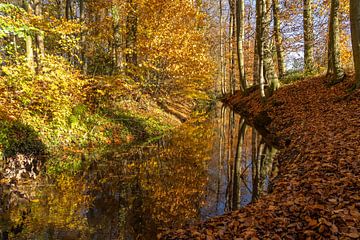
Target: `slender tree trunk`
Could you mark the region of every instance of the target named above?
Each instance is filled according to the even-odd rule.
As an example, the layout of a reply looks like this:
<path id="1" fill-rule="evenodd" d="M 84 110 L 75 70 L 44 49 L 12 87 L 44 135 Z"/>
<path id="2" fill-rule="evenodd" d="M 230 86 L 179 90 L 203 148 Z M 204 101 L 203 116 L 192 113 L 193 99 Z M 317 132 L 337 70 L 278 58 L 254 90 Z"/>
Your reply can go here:
<path id="1" fill-rule="evenodd" d="M 241 206 L 241 184 L 242 164 L 242 155 L 243 151 L 242 151 L 244 143 L 244 140 L 246 132 L 246 128 L 245 119 L 241 118 L 239 122 L 239 128 L 238 139 L 235 158 L 234 159 L 234 170 L 233 191 L 233 210 L 239 209 Z"/>
<path id="2" fill-rule="evenodd" d="M 235 7 L 234 0 L 229 0 L 230 12 L 229 34 L 229 42 L 230 70 L 229 79 L 230 93 L 233 94 L 234 94 L 235 88 L 235 53 L 234 49 L 235 37 L 235 30 L 234 25 L 235 27 Z"/>
<path id="3" fill-rule="evenodd" d="M 224 59 L 225 59 L 224 53 L 225 53 L 224 49 L 223 38 L 223 15 L 222 6 L 223 8 L 222 0 L 219 0 L 219 9 L 220 13 L 219 15 L 220 21 L 219 25 L 220 29 L 220 67 L 221 88 L 222 95 L 224 95 L 226 93 L 225 84 L 225 63 Z"/>
<path id="4" fill-rule="evenodd" d="M 279 78 L 282 79 L 284 78 L 286 72 L 286 68 L 284 58 L 284 51 L 282 43 L 283 43 L 282 36 L 282 34 L 280 30 L 280 20 L 279 11 L 280 13 L 279 6 L 279 0 L 273 0 L 273 5 L 272 3 L 273 8 L 274 28 L 274 33 L 276 49 Z"/>
<path id="5" fill-rule="evenodd" d="M 266 0 L 265 3 L 265 10 L 264 15 L 265 13 L 264 19 L 265 17 L 264 32 L 264 58 L 265 74 L 268 85 L 269 84 L 271 93 L 279 88 L 280 84 L 279 83 L 278 77 L 276 73 L 273 59 L 273 55 L 272 40 L 270 29 L 271 19 L 271 0 Z"/>
<path id="6" fill-rule="evenodd" d="M 257 82 L 259 83 L 260 87 L 260 93 L 262 98 L 265 98 L 265 86 L 264 65 L 264 44 L 265 40 L 264 36 L 265 20 L 266 22 L 265 15 L 266 8 L 265 0 L 257 0 L 256 3 L 256 36 L 256 45 L 255 43 L 256 49 L 256 56 L 255 56 L 257 61 L 255 64 L 254 72 L 254 77 L 258 77 Z M 257 73 L 255 73 L 256 69 Z"/>
<path id="7" fill-rule="evenodd" d="M 44 33 L 41 31 L 40 33 L 36 33 L 35 37 L 36 43 L 36 66 L 36 72 L 38 73 L 40 72 L 42 67 L 41 64 L 41 58 L 42 60 L 45 56 L 44 36 Z M 36 16 L 41 16 L 42 14 L 42 1 L 40 0 L 34 0 L 34 12 Z"/>
<path id="8" fill-rule="evenodd" d="M 309 73 L 314 71 L 314 40 L 313 23 L 312 4 L 312 0 L 304 0 L 303 5 L 304 3 L 303 10 L 304 34 L 304 66 L 305 72 Z"/>
<path id="9" fill-rule="evenodd" d="M 252 160 L 251 158 L 252 164 L 252 200 L 250 201 L 254 202 L 256 201 L 258 197 L 257 192 L 258 194 L 258 188 L 259 176 L 258 172 L 259 167 L 258 156 L 258 134 L 255 129 L 252 129 Z"/>
<path id="10" fill-rule="evenodd" d="M 17 44 L 17 38 L 15 34 L 13 34 L 12 38 L 13 36 L 13 44 L 15 57 L 17 60 L 18 56 L 18 52 L 17 47 L 18 49 Z"/>
<path id="11" fill-rule="evenodd" d="M 137 8 L 136 4 L 133 0 L 129 0 L 127 1 L 128 5 L 128 11 L 126 19 L 126 57 L 125 55 L 127 66 L 127 74 L 132 78 L 137 81 L 138 77 L 134 73 L 135 68 L 137 65 L 138 58 L 137 53 L 137 29 L 138 21 L 137 12 L 136 14 Z"/>
<path id="12" fill-rule="evenodd" d="M 113 42 L 114 48 L 114 58 L 115 72 L 120 72 L 123 68 L 123 48 L 122 50 L 123 42 L 123 37 L 121 31 L 121 14 L 119 11 L 118 7 L 114 4 L 112 8 L 114 35 L 114 44 Z"/>
<path id="13" fill-rule="evenodd" d="M 331 81 L 333 85 L 343 80 L 344 76 L 344 71 L 341 65 L 340 56 L 340 46 L 339 12 L 338 14 L 339 6 L 339 0 L 331 0 L 331 8 L 329 28 L 329 32 L 328 53 L 328 69 L 327 74 L 332 77 Z"/>
<path id="14" fill-rule="evenodd" d="M 71 18 L 71 0 L 66 0 L 65 12 L 65 16 L 67 20 L 70 20 Z"/>
<path id="15" fill-rule="evenodd" d="M 25 39 L 26 49 L 26 58 L 29 69 L 33 72 L 35 72 L 34 57 L 33 47 L 32 42 L 32 38 L 30 35 L 26 35 Z M 24 2 L 23 0 L 24 8 L 29 14 L 32 14 L 32 10 L 30 4 L 27 0 L 25 0 Z"/>
<path id="16" fill-rule="evenodd" d="M 353 54 L 355 70 L 356 83 L 356 87 L 360 89 L 360 1 L 358 0 L 350 0 L 350 14 L 351 28 L 352 42 Z"/>
<path id="17" fill-rule="evenodd" d="M 82 29 L 80 37 L 81 51 L 80 55 L 81 57 L 82 70 L 84 74 L 87 74 L 88 61 L 86 57 L 86 34 L 84 31 L 84 29 Z M 85 23 L 85 0 L 79 0 L 80 20 L 81 24 L 84 25 Z"/>
<path id="18" fill-rule="evenodd" d="M 254 49 L 254 53 L 253 72 L 253 85 L 260 85 L 260 77 L 259 73 L 260 71 L 259 67 L 260 65 L 260 61 L 259 54 L 260 56 L 259 49 L 260 49 L 259 46 L 261 38 L 261 1 L 263 0 L 256 0 L 256 25 L 255 34 Z"/>
<path id="19" fill-rule="evenodd" d="M 240 82 L 240 88 L 242 92 L 246 92 L 247 87 L 247 83 L 245 70 L 244 61 L 244 51 L 243 47 L 245 31 L 244 23 L 245 13 L 245 5 L 244 0 L 236 0 L 236 35 L 237 49 L 238 67 Z"/>

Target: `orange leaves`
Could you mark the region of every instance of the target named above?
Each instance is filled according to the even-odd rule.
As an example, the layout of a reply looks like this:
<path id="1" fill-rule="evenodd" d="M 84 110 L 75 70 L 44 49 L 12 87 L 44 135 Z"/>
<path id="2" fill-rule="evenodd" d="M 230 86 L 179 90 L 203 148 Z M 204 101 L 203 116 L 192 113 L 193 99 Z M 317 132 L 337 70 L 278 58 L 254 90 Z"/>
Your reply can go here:
<path id="1" fill-rule="evenodd" d="M 325 86 L 327 79 L 319 77 L 305 80 L 296 84 L 282 88 L 264 104 L 259 103 L 258 92 L 247 97 L 237 96 L 232 99 L 237 108 L 247 113 L 251 120 L 262 111 L 266 111 L 272 119 L 268 129 L 280 138 L 288 139 L 288 145 L 284 144 L 278 155 L 279 167 L 279 175 L 273 183 L 274 191 L 254 204 L 246 207 L 237 212 L 227 214 L 192 228 L 201 233 L 206 229 L 213 229 L 215 223 L 227 226 L 224 232 L 223 228 L 217 227 L 212 231 L 213 236 L 217 236 L 221 233 L 221 239 L 249 239 L 257 237 L 261 239 L 360 239 L 360 232 L 360 187 L 359 157 L 360 153 L 360 134 L 358 130 L 360 125 L 360 113 L 358 109 L 360 101 L 360 95 L 358 91 L 350 94 L 346 91 L 354 80 L 350 78 L 331 88 Z M 192 230 L 188 230 L 181 236 L 177 235 L 177 239 L 188 239 Z M 173 236 L 169 234 L 161 239 L 171 239 L 166 236 Z"/>

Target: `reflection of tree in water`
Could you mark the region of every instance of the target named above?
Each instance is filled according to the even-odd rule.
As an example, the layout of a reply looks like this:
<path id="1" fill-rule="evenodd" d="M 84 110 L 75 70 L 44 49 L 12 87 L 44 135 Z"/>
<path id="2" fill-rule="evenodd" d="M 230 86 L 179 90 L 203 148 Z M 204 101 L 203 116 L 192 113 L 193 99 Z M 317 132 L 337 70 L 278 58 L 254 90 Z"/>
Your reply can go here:
<path id="1" fill-rule="evenodd" d="M 101 191 L 97 190 L 93 192 L 96 200 L 88 215 L 89 223 L 95 231 L 92 239 L 104 239 L 105 236 L 109 236 L 109 232 L 118 239 L 156 239 L 157 229 L 165 227 L 177 227 L 195 220 L 199 219 L 199 212 L 203 203 L 207 181 L 206 171 L 212 148 L 212 125 L 204 117 L 200 117 L 183 125 L 179 129 L 175 129 L 174 133 L 161 139 L 155 143 L 118 152 L 114 151 L 112 155 L 105 157 L 115 163 L 113 167 L 99 168 L 101 178 L 96 178 L 96 182 L 103 182 L 98 185 Z M 112 213 L 104 212 L 109 208 L 113 209 Z M 105 177 L 113 174 L 113 178 Z M 112 222 L 111 219 L 119 219 Z M 114 170 L 118 171 L 117 175 Z"/>
<path id="2" fill-rule="evenodd" d="M 273 160 L 276 153 L 276 149 L 269 145 L 265 138 L 258 133 L 254 128 L 250 127 L 246 124 L 246 120 L 229 109 L 222 107 L 220 112 L 221 118 L 219 122 L 220 136 L 219 140 L 220 144 L 219 165 L 218 194 L 221 190 L 220 189 L 221 182 L 226 182 L 226 188 L 225 211 L 235 210 L 259 198 L 262 193 L 267 190 L 270 176 L 273 170 Z M 226 168 L 226 179 L 221 181 L 221 168 Z"/>
<path id="3" fill-rule="evenodd" d="M 247 125 L 245 120 L 227 108 L 218 108 L 217 132 L 214 136 L 214 123 L 206 116 L 199 116 L 181 126 L 168 136 L 144 146 L 134 146 L 123 149 L 113 149 L 107 153 L 101 152 L 89 154 L 93 157 L 84 161 L 79 172 L 72 174 L 57 174 L 48 179 L 37 179 L 27 189 L 29 200 L 22 206 L 8 211 L 8 221 L 13 227 L 22 226 L 21 232 L 16 235 L 16 239 L 36 238 L 38 236 L 48 239 L 156 239 L 157 229 L 165 227 L 176 227 L 241 207 L 258 197 L 266 188 L 271 167 L 274 151 L 256 131 Z"/>

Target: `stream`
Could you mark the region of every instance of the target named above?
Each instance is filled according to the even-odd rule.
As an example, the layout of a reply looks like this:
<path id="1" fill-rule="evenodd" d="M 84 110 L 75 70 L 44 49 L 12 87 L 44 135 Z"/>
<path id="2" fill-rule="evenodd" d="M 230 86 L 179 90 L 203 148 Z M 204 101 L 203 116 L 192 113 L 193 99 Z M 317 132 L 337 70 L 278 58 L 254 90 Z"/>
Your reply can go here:
<path id="1" fill-rule="evenodd" d="M 15 180 L 0 176 L 0 239 L 122 239 L 126 240 L 145 239 L 154 239 L 161 229 L 175 228 L 205 220 L 245 206 L 255 200 L 268 191 L 271 185 L 269 179 L 276 175 L 276 164 L 272 163 L 277 150 L 268 145 L 257 131 L 245 123 L 245 119 L 227 107 L 218 104 L 212 111 L 206 114 L 199 114 L 161 138 L 151 142 L 109 149 L 92 149 L 81 153 L 73 152 L 62 152 L 58 154 L 63 158 L 72 158 L 79 162 L 80 171 L 41 174 L 34 179 Z"/>

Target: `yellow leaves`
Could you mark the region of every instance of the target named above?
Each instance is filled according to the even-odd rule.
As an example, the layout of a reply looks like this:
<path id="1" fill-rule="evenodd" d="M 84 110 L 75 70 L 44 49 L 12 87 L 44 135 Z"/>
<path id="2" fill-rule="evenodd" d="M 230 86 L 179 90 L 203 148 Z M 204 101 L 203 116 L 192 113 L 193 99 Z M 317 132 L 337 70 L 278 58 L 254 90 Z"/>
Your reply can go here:
<path id="1" fill-rule="evenodd" d="M 166 84 L 163 88 L 173 92 L 173 94 L 180 93 L 185 93 L 190 94 L 189 91 L 196 92 L 207 88 L 193 88 L 194 85 L 200 86 L 209 85 L 203 83 L 209 83 L 214 69 L 212 60 L 209 54 L 209 47 L 205 38 L 204 30 L 198 30 L 199 22 L 203 17 L 189 2 L 184 0 L 172 1 L 156 1 L 148 0 L 143 2 L 144 5 L 139 5 L 139 24 L 138 28 L 139 38 L 139 52 L 145 56 L 146 61 L 142 62 L 143 66 L 151 69 L 157 71 L 159 75 L 163 75 Z M 204 76 L 199 79 L 198 76 Z"/>

